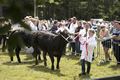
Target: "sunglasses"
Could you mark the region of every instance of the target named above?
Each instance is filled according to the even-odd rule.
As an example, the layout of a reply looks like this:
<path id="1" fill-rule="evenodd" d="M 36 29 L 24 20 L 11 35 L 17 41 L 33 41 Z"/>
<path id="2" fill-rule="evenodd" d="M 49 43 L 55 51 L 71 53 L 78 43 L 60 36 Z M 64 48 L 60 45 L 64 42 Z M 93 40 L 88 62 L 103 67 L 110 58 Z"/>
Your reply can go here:
<path id="1" fill-rule="evenodd" d="M 102 27 L 100 28 L 104 28 L 106 27 Z"/>

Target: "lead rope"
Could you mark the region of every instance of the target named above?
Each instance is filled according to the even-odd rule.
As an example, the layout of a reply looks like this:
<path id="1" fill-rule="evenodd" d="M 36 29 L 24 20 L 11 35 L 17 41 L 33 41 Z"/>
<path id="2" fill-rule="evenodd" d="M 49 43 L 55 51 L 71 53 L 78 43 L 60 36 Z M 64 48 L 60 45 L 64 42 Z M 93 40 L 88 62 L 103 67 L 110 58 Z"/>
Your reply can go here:
<path id="1" fill-rule="evenodd" d="M 69 43 L 71 42 L 67 40 L 69 39 L 67 38 L 71 37 L 69 35 L 66 39 L 61 33 L 62 38 L 63 38 Z"/>

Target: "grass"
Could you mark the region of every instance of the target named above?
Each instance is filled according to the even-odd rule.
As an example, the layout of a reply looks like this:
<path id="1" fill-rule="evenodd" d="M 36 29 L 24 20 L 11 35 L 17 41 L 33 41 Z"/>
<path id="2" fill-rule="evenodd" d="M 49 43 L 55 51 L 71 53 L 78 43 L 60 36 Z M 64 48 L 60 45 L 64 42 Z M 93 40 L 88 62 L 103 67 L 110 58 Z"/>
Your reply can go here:
<path id="1" fill-rule="evenodd" d="M 93 61 L 91 66 L 91 70 L 89 76 L 88 74 L 84 76 L 78 77 L 78 74 L 82 72 L 81 71 L 80 59 L 75 56 L 72 55 L 68 56 L 69 52 L 67 52 L 67 55 L 63 55 L 60 62 L 60 69 L 58 70 L 57 71 L 56 67 L 54 71 L 51 70 L 51 62 L 49 57 L 47 55 L 47 67 L 44 66 L 43 58 L 41 54 L 42 60 L 38 62 L 40 63 L 37 65 L 35 65 L 35 60 L 32 55 L 28 53 L 23 53 L 22 50 L 20 56 L 22 63 L 18 63 L 16 56 L 14 56 L 14 60 L 15 61 L 11 62 L 7 52 L 4 54 L 3 55 L 0 49 L 0 80 L 78 80 L 91 79 L 110 76 L 117 75 L 119 75 L 120 73 L 120 67 L 116 66 L 116 63 L 110 62 L 111 63 L 106 63 L 102 62 L 99 64 L 98 64 L 100 60 L 99 58 L 95 58 L 97 59 Z M 55 59 L 55 67 L 56 65 L 56 57 Z"/>

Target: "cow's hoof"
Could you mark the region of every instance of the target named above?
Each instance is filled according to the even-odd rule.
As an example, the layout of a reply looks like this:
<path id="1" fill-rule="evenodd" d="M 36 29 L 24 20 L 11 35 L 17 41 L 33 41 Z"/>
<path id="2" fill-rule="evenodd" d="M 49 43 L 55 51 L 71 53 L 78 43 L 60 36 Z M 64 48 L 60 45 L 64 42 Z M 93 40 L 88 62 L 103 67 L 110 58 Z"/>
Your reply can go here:
<path id="1" fill-rule="evenodd" d="M 21 63 L 21 61 L 18 62 Z"/>
<path id="2" fill-rule="evenodd" d="M 55 69 L 50 69 L 53 70 Z"/>
<path id="3" fill-rule="evenodd" d="M 13 61 L 13 57 L 12 56 L 11 61 Z"/>
<path id="4" fill-rule="evenodd" d="M 44 64 L 44 66 L 47 66 L 47 64 Z"/>
<path id="5" fill-rule="evenodd" d="M 35 65 L 38 65 L 38 63 L 35 63 Z"/>
<path id="6" fill-rule="evenodd" d="M 41 60 L 41 58 L 37 58 L 40 60 Z"/>
<path id="7" fill-rule="evenodd" d="M 56 68 L 59 69 L 59 67 Z"/>
<path id="8" fill-rule="evenodd" d="M 54 70 L 54 67 L 52 67 L 51 70 Z"/>

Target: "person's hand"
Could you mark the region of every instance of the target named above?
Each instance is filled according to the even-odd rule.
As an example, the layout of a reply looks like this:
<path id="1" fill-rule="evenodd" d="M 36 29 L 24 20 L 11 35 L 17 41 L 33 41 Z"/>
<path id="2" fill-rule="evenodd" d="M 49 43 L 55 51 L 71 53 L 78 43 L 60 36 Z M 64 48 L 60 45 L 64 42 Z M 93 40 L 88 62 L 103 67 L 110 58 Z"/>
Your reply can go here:
<path id="1" fill-rule="evenodd" d="M 80 33 L 79 37 L 83 36 L 81 35 Z"/>
<path id="2" fill-rule="evenodd" d="M 88 45 L 88 42 L 86 42 L 86 45 Z"/>
<path id="3" fill-rule="evenodd" d="M 72 33 L 73 36 L 76 34 Z"/>
<path id="4" fill-rule="evenodd" d="M 85 33 L 84 37 L 88 36 L 86 35 Z"/>
<path id="5" fill-rule="evenodd" d="M 112 36 L 110 37 L 113 38 L 117 37 L 118 36 L 114 35 Z"/>
<path id="6" fill-rule="evenodd" d="M 71 23 L 72 22 L 68 22 L 69 26 Z"/>
<path id="7" fill-rule="evenodd" d="M 101 40 L 103 37 L 104 36 L 100 36 Z"/>

